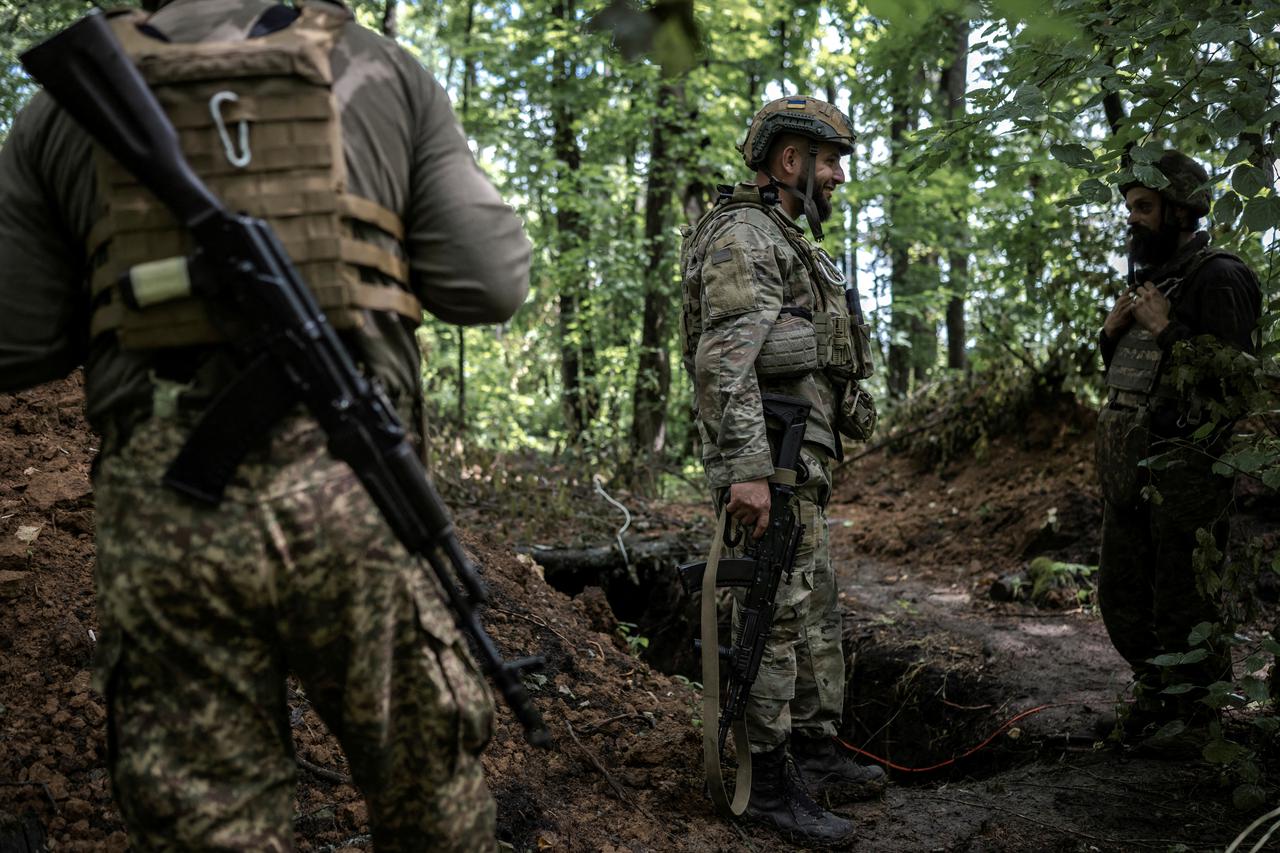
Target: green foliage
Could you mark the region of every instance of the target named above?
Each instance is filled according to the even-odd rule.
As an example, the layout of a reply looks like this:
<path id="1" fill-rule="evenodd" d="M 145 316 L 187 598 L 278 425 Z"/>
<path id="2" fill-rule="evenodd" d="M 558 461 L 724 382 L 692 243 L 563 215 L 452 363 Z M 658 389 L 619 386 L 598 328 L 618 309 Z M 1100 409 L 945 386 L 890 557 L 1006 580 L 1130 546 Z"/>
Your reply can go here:
<path id="1" fill-rule="evenodd" d="M 632 657 L 640 658 L 651 642 L 648 637 L 636 633 L 637 624 L 628 622 L 618 622 L 617 633 L 624 641 Z"/>

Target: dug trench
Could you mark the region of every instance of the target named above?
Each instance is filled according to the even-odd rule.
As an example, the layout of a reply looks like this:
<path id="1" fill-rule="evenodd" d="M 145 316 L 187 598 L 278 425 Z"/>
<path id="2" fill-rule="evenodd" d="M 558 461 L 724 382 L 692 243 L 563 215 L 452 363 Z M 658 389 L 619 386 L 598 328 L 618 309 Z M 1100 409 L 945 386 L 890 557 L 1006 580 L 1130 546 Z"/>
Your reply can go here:
<path id="1" fill-rule="evenodd" d="M 872 851 L 1222 849 L 1255 815 L 1231 808 L 1232 779 L 1201 762 L 1156 762 L 1093 747 L 1092 726 L 1125 686 L 1125 672 L 1092 608 L 1072 593 L 1057 597 L 1055 610 L 989 599 L 991 584 L 1038 556 L 1095 565 L 1097 510 L 1086 412 L 993 441 L 986 458 L 922 470 L 908 455 L 871 454 L 842 469 L 830 514 L 833 558 L 842 597 L 849 681 L 843 740 L 896 765 L 886 794 L 871 802 L 832 805 L 858 824 L 857 849 Z M 436 470 L 492 594 L 484 624 L 506 655 L 541 654 L 548 665 L 526 681 L 555 741 L 548 751 L 531 748 L 502 707 L 483 763 L 498 806 L 498 838 L 513 850 L 631 851 L 793 850 L 795 846 L 761 828 L 726 822 L 714 814 L 703 792 L 699 674 L 689 649 L 696 625 L 692 602 L 674 582 L 672 566 L 707 542 L 710 521 L 703 505 L 647 504 L 616 489 L 612 495 L 635 512 L 629 567 L 607 559 L 603 570 L 562 573 L 550 552 L 608 547 L 618 520 L 569 512 L 547 521 L 532 513 L 494 511 L 494 498 L 479 498 L 443 463 Z M 0 400 L 0 850 L 123 850 L 129 845 L 106 776 L 105 709 L 89 678 L 97 625 L 93 604 L 92 494 L 87 473 L 96 446 L 79 415 L 79 380 L 74 378 Z M 301 851 L 371 850 L 364 804 L 347 777 L 346 758 L 300 690 L 288 696 L 298 768 L 295 833 Z M 586 484 L 564 507 L 603 505 Z M 1257 506 L 1257 529 L 1274 530 L 1275 505 Z M 1268 779 L 1280 777 L 1280 760 L 1264 754 Z M 541 495 L 512 498 L 512 504 L 555 499 Z M 969 757 L 954 759 L 996 735 Z"/>

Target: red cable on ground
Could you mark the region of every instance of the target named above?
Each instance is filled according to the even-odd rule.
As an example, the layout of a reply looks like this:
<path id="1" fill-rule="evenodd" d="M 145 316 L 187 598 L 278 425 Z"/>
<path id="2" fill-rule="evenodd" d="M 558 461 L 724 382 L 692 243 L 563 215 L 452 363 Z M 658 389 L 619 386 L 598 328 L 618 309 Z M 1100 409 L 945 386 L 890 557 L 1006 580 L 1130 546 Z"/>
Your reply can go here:
<path id="1" fill-rule="evenodd" d="M 912 772 L 919 773 L 933 771 L 953 764 L 976 753 L 987 746 L 1012 725 L 1022 719 L 1051 708 L 1069 706 L 1077 703 L 1056 703 L 1038 706 L 1019 713 L 1004 723 L 982 742 L 962 754 L 936 764 L 920 768 L 904 767 L 846 742 L 839 737 L 835 738 L 842 746 L 889 768 L 901 772 Z"/>

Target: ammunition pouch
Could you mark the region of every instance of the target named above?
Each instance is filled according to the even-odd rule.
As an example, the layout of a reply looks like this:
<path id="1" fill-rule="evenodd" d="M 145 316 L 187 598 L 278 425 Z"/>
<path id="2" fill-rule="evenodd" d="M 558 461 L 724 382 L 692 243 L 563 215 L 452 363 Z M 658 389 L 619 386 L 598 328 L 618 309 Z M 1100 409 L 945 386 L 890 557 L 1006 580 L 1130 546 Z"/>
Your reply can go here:
<path id="1" fill-rule="evenodd" d="M 1147 470 L 1138 464 L 1150 455 L 1151 440 L 1150 425 L 1150 413 L 1147 407 L 1125 408 L 1110 403 L 1099 413 L 1096 444 L 1096 463 L 1104 499 L 1118 508 L 1133 509 L 1141 502 L 1141 492 L 1148 479 Z"/>
<path id="2" fill-rule="evenodd" d="M 797 378 L 818 370 L 820 366 L 818 350 L 819 346 L 812 314 L 806 310 L 795 308 L 784 308 L 778 319 L 773 325 L 756 359 L 755 366 L 758 377 L 768 379 Z"/>
<path id="3" fill-rule="evenodd" d="M 878 421 L 878 414 L 873 397 L 854 380 L 850 380 L 843 394 L 841 404 L 837 413 L 836 426 L 841 434 L 854 441 L 868 441 L 872 436 Z"/>

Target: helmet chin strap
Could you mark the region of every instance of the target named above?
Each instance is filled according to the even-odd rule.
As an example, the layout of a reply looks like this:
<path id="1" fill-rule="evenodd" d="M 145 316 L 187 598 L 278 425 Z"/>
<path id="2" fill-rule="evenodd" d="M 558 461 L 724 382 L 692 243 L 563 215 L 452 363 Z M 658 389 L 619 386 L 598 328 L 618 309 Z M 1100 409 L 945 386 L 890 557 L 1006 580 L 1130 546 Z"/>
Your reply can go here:
<path id="1" fill-rule="evenodd" d="M 816 159 L 819 148 L 818 144 L 811 141 L 808 151 L 807 187 L 803 192 L 789 184 L 782 183 L 770 172 L 769 177 L 772 184 L 784 190 L 801 201 L 804 213 L 814 240 L 819 243 L 824 239 L 817 204 L 813 196 L 816 170 Z"/>

